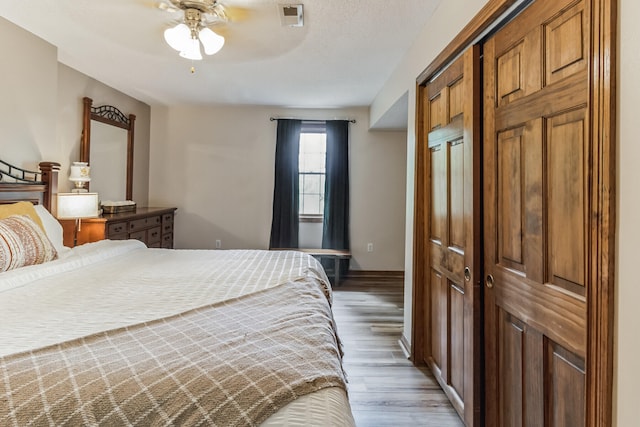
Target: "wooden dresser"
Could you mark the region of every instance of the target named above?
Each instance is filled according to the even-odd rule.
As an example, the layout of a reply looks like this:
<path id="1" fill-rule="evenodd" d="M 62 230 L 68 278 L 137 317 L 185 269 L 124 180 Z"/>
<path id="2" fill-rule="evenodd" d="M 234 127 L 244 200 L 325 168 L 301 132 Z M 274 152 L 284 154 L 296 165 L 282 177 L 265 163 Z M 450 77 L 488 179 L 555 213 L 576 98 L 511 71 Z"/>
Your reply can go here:
<path id="1" fill-rule="evenodd" d="M 82 219 L 77 238 L 77 245 L 107 239 L 115 240 L 134 239 L 142 241 L 149 247 L 173 248 L 174 215 L 177 208 L 138 207 L 134 212 L 111 214 L 104 214 L 97 218 Z M 75 221 L 71 220 L 60 220 L 64 232 L 63 236 L 65 246 L 72 247 Z"/>

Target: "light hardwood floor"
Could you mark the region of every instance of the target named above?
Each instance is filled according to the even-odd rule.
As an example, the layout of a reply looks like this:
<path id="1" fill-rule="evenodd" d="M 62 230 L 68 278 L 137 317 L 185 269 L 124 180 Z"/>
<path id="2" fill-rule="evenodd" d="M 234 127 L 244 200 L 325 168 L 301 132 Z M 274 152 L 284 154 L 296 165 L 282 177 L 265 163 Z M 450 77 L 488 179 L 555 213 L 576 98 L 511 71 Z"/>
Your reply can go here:
<path id="1" fill-rule="evenodd" d="M 344 346 L 344 365 L 348 378 L 349 397 L 357 427 L 398 426 L 464 426 L 431 374 L 424 368 L 416 368 L 405 356 L 399 344 L 402 331 L 403 313 L 403 285 L 401 281 L 349 279 L 334 289 L 334 299 L 333 308 L 339 334 Z"/>

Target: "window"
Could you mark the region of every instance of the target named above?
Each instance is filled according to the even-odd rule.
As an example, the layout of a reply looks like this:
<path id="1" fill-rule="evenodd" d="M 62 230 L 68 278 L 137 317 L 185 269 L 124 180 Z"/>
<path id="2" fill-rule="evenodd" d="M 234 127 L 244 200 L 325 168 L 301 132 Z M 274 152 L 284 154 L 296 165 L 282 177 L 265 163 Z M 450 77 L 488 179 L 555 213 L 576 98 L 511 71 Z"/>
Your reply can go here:
<path id="1" fill-rule="evenodd" d="M 321 222 L 324 211 L 324 204 L 326 149 L 326 136 L 325 127 L 323 122 L 317 122 L 307 123 L 303 122 L 299 143 L 299 215 L 301 221 L 317 221 Z"/>

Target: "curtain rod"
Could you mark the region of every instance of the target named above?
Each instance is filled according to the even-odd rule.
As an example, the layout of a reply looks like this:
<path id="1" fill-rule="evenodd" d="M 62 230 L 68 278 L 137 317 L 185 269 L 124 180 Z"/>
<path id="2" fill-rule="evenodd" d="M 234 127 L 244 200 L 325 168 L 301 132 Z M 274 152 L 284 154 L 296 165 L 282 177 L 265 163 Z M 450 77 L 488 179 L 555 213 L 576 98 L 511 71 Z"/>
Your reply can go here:
<path id="1" fill-rule="evenodd" d="M 276 121 L 281 119 L 300 120 L 310 122 L 316 121 L 337 120 L 346 120 L 350 122 L 351 123 L 356 123 L 356 119 L 306 119 L 302 119 L 294 117 L 270 117 L 270 121 Z"/>

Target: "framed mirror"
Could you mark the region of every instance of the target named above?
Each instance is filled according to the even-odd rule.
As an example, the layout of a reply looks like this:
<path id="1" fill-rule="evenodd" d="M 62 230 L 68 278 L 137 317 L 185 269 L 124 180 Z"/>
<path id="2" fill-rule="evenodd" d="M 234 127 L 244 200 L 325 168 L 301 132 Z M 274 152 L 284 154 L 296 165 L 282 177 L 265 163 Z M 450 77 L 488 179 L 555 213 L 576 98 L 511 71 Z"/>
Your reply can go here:
<path id="1" fill-rule="evenodd" d="M 127 116 L 114 106 L 106 105 L 95 107 L 91 98 L 85 97 L 83 101 L 83 128 L 81 141 L 80 162 L 87 162 L 91 168 L 91 191 L 98 192 L 100 199 L 113 201 L 132 200 L 133 180 L 133 156 L 135 115 L 131 114 Z"/>

